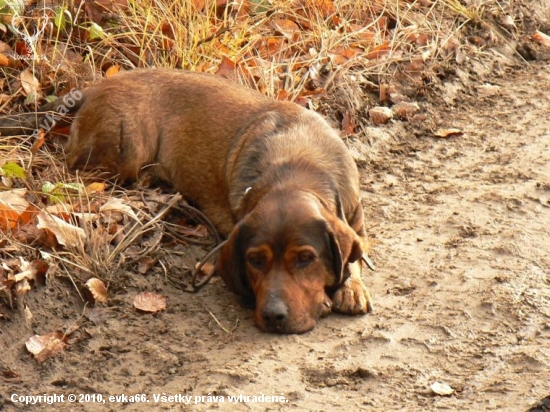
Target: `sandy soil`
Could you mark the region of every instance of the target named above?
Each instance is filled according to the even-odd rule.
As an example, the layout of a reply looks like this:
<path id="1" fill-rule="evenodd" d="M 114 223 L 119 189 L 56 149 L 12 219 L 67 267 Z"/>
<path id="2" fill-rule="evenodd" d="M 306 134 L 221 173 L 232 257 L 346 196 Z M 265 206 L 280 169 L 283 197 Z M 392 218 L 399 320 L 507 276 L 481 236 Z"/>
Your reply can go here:
<path id="1" fill-rule="evenodd" d="M 370 127 L 360 138 L 369 160 L 361 169 L 368 229 L 374 240 L 372 255 L 378 271 L 363 274 L 376 303 L 375 313 L 362 317 L 329 316 L 306 335 L 283 336 L 263 334 L 252 325 L 251 312 L 240 307 L 218 278 L 197 295 L 184 294 L 172 281 L 183 271 L 182 262 L 192 252 L 167 251 L 163 264 L 171 269 L 168 280 L 160 269 L 145 277 L 130 271 L 117 275 L 108 307 L 86 308 L 69 282 L 61 277 L 30 292 L 25 300 L 34 320 L 26 323 L 23 310 L 9 312 L 9 318 L 0 320 L 0 410 L 27 410 L 23 404 L 12 402 L 12 395 L 101 394 L 106 402 L 42 404 L 43 409 L 72 410 L 211 410 L 393 411 L 472 410 L 522 411 L 550 393 L 550 279 L 550 77 L 548 66 L 542 64 L 487 78 L 477 86 L 465 88 L 445 84 L 422 105 L 429 120 L 416 124 L 397 122 L 385 127 Z M 75 330 L 65 351 L 40 365 L 28 354 L 23 343 L 33 335 L 56 330 Z M 132 308 L 133 297 L 141 290 L 157 291 L 168 297 L 168 311 L 155 315 L 137 315 Z M 230 404 L 227 396 L 284 396 L 284 402 L 242 403 Z M 457 127 L 465 133 L 460 136 L 434 139 L 429 127 Z M 110 402 L 108 396 L 144 394 L 150 403 Z M 435 381 L 450 385 L 455 390 L 451 396 L 436 396 L 429 388 Z M 155 402 L 155 395 L 191 395 L 189 407 L 181 399 Z"/>

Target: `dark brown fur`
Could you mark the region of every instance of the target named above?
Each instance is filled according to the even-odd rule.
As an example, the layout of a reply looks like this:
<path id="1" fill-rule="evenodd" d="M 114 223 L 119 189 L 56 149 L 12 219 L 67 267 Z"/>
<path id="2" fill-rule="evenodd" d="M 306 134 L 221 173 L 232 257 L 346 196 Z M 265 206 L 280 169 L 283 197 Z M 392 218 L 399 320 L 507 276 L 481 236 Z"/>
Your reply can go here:
<path id="1" fill-rule="evenodd" d="M 318 318 L 333 310 L 351 314 L 366 313 L 370 307 L 370 297 L 361 280 L 360 258 L 365 248 L 365 235 L 357 169 L 343 142 L 321 116 L 292 103 L 275 101 L 255 92 L 214 76 L 170 70 L 137 70 L 112 77 L 85 91 L 73 124 L 67 149 L 69 166 L 73 169 L 102 169 L 124 181 L 135 180 L 144 169 L 170 184 L 187 198 L 194 201 L 228 240 L 218 261 L 218 272 L 233 291 L 255 305 L 255 322 L 264 332 L 299 333 L 312 329 Z"/>

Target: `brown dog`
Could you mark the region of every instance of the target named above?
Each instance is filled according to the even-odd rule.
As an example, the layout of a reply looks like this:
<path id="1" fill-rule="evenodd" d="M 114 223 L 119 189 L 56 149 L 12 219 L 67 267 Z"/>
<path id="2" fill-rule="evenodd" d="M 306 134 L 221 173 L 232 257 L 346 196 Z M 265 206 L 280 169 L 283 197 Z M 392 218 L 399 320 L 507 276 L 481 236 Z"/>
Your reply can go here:
<path id="1" fill-rule="evenodd" d="M 83 96 L 74 109 L 78 109 L 67 148 L 69 166 L 74 169 L 102 169 L 124 181 L 135 180 L 145 167 L 157 177 L 170 183 L 187 198 L 195 202 L 228 240 L 221 252 L 217 267 L 219 273 L 231 290 L 255 306 L 254 320 L 262 331 L 284 333 L 302 333 L 312 329 L 319 318 L 333 311 L 350 314 L 364 314 L 371 309 L 369 294 L 361 279 L 361 258 L 365 250 L 365 234 L 357 168 L 341 139 L 322 117 L 293 103 L 275 101 L 256 92 L 211 75 L 160 69 L 132 71 L 109 78 L 83 92 Z"/>

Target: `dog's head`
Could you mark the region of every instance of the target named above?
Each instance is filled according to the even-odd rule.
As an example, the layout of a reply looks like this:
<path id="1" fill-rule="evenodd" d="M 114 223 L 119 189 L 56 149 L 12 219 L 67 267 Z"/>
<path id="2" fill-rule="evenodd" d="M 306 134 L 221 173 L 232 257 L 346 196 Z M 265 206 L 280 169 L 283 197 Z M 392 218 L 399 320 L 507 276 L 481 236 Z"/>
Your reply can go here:
<path id="1" fill-rule="evenodd" d="M 260 329 L 267 332 L 286 333 L 303 333 L 312 329 L 319 318 L 331 312 L 331 295 L 348 277 L 346 265 L 359 259 L 363 252 L 361 240 L 353 230 L 325 206 L 320 199 L 311 193 L 296 191 L 290 193 L 274 192 L 263 197 L 253 210 L 239 222 L 230 235 L 226 244 L 222 249 L 217 267 L 219 273 L 231 290 L 242 297 L 243 302 L 255 306 L 254 321 Z"/>

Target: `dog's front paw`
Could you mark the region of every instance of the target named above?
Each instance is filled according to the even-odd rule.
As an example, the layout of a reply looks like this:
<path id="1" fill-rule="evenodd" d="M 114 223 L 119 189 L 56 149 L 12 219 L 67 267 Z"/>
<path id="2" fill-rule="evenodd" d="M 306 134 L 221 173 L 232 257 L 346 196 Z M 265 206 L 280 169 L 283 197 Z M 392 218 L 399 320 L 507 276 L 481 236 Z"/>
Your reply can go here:
<path id="1" fill-rule="evenodd" d="M 332 298 L 333 302 L 333 311 L 341 313 L 354 315 L 367 313 L 373 311 L 372 301 L 368 290 L 361 280 L 358 280 L 353 277 L 349 277 L 344 283 L 334 294 Z"/>

